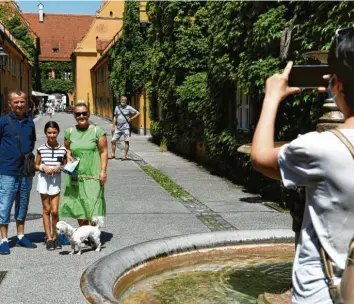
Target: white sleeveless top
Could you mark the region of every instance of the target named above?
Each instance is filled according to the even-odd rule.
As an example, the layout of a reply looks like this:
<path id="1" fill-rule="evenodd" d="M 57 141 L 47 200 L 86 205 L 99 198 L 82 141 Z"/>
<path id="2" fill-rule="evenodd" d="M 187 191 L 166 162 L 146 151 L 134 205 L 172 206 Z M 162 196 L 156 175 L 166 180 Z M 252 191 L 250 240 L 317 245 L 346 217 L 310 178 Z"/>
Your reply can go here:
<path id="1" fill-rule="evenodd" d="M 282 148 L 279 153 L 278 160 L 284 186 L 290 188 L 297 186 L 306 186 L 306 204 L 300 239 L 296 251 L 293 269 L 293 303 L 311 303 L 332 304 L 326 282 L 319 251 L 319 242 L 321 244 L 334 263 L 334 270 L 336 275 L 335 284 L 339 284 L 346 261 L 349 243 L 354 235 L 354 160 L 348 149 L 335 135 L 330 132 L 317 133 L 311 132 L 298 138 Z M 340 131 L 354 144 L 354 129 L 345 129 Z"/>

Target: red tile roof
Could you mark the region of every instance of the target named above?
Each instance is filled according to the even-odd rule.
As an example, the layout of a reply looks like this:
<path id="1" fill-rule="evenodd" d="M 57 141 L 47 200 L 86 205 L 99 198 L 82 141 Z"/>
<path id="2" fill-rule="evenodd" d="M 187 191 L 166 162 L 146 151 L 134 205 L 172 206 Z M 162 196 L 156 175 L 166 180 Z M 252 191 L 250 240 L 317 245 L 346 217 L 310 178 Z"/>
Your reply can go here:
<path id="1" fill-rule="evenodd" d="M 28 22 L 33 30 L 40 39 L 40 49 L 41 53 L 39 57 L 39 61 L 63 61 L 70 60 L 71 55 L 75 48 L 78 42 L 80 42 L 83 37 L 88 31 L 95 17 L 88 15 L 49 14 L 44 14 L 44 22 L 40 24 L 38 13 L 22 13 L 22 15 Z M 58 49 L 57 53 L 53 53 L 53 49 Z"/>

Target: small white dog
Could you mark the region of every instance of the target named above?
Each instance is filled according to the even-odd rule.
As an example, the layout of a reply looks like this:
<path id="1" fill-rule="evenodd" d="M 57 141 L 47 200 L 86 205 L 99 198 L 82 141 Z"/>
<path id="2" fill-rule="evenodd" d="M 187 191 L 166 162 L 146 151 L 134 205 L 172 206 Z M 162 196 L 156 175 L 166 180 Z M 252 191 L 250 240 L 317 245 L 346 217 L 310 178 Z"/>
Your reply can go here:
<path id="1" fill-rule="evenodd" d="M 95 217 L 91 220 L 92 225 L 87 225 L 76 228 L 76 229 L 67 223 L 63 221 L 59 221 L 56 225 L 56 229 L 58 234 L 65 234 L 69 241 L 71 245 L 72 250 L 69 254 L 74 255 L 76 246 L 78 247 L 78 251 L 77 255 L 81 255 L 82 248 L 85 247 L 83 241 L 90 239 L 94 244 L 97 252 L 101 250 L 101 243 L 100 239 L 101 231 L 99 230 L 103 225 L 104 221 L 102 216 L 97 216 L 99 217 Z"/>

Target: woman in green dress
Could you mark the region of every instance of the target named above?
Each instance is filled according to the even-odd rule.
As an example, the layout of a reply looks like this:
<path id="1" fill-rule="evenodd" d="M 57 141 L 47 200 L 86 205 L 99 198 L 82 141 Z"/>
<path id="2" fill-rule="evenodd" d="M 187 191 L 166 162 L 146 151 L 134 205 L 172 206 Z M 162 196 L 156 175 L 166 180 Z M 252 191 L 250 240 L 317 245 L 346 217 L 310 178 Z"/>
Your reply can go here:
<path id="1" fill-rule="evenodd" d="M 105 216 L 106 212 L 106 207 L 104 195 L 104 184 L 107 178 L 106 174 L 108 158 L 106 135 L 102 129 L 89 123 L 89 110 L 86 104 L 82 103 L 78 103 L 74 109 L 74 115 L 77 122 L 76 126 L 66 129 L 64 133 L 64 143 L 67 150 L 68 163 L 74 159 L 81 158 L 77 169 L 78 177 L 74 178 L 73 176 L 67 175 L 65 179 L 63 198 L 59 212 L 60 218 L 68 217 L 77 219 L 80 226 L 84 225 L 88 225 L 93 216 Z"/>

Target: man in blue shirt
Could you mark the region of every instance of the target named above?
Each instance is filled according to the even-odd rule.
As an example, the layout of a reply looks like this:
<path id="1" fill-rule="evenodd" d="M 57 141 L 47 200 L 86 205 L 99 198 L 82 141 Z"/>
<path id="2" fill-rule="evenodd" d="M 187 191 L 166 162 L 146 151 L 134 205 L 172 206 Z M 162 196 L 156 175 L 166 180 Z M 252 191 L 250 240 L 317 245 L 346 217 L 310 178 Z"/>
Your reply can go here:
<path id="1" fill-rule="evenodd" d="M 15 136 L 14 131 L 9 121 L 9 117 L 19 136 L 24 155 L 33 151 L 36 138 L 34 121 L 26 115 L 27 106 L 26 95 L 21 90 L 12 90 L 8 96 L 8 102 L 10 110 L 9 114 L 0 117 L 0 227 L 1 237 L 0 254 L 10 254 L 10 250 L 8 242 L 8 225 L 10 222 L 11 209 L 15 200 L 15 216 L 17 228 L 17 237 L 16 246 L 28 248 L 34 248 L 38 247 L 24 236 L 24 225 L 27 213 L 30 193 L 32 186 L 33 177 L 28 177 L 23 175 L 24 165 L 24 160 L 18 143 Z"/>

